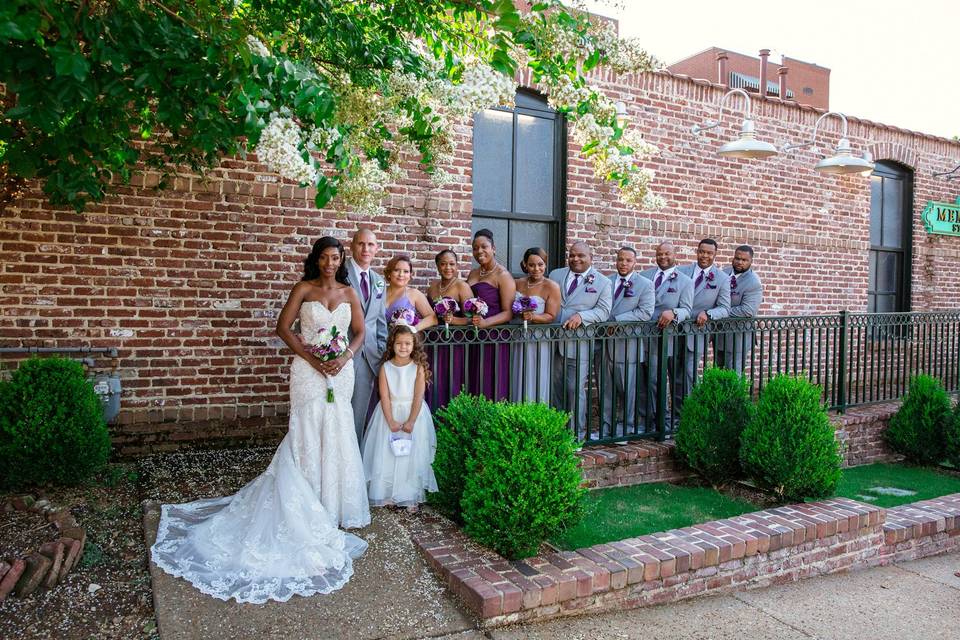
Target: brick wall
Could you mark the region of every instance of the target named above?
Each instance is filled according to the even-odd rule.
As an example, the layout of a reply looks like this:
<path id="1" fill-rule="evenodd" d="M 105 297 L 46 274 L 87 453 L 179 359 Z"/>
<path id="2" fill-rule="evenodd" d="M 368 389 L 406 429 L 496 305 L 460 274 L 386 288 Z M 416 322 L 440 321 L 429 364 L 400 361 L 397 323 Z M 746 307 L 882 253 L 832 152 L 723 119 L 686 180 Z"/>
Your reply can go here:
<path id="1" fill-rule="evenodd" d="M 99 360 L 100 368 L 116 368 L 123 379 L 122 411 L 114 431 L 125 454 L 217 437 L 273 440 L 283 429 L 289 357 L 273 330 L 288 289 L 300 278 L 301 262 L 313 240 L 327 233 L 347 239 L 360 221 L 350 213 L 314 209 L 310 191 L 278 181 L 253 160 L 228 159 L 206 177 L 184 173 L 165 191 L 156 190 L 158 175 L 143 174 L 82 214 L 48 205 L 38 187 L 0 215 L 0 339 L 5 346 L 116 346 L 120 358 Z M 584 239 L 595 248 L 595 263 L 611 270 L 615 248 L 627 242 L 641 249 L 640 267 L 652 265 L 653 245 L 662 237 L 677 240 L 684 263 L 692 260 L 697 239 L 709 235 L 721 242 L 720 263 L 728 264 L 734 245 L 747 241 L 757 249 L 755 267 L 767 286 L 762 314 L 797 314 L 866 309 L 870 181 L 861 177 L 823 177 L 811 170 L 816 158 L 809 151 L 765 161 L 726 160 L 714 154 L 718 144 L 736 134 L 736 117 L 699 140 L 690 134 L 692 124 L 714 116 L 722 87 L 663 74 L 622 77 L 600 71 L 596 78 L 610 95 L 627 103 L 630 117 L 663 153 L 652 165 L 658 171 L 657 187 L 669 202 L 661 213 L 636 212 L 618 204 L 611 187 L 597 181 L 571 141 L 569 148 L 567 240 Z M 890 159 L 915 169 L 913 272 L 913 307 L 918 310 L 954 307 L 960 294 L 960 274 L 952 267 L 960 257 L 960 238 L 928 237 L 918 217 L 928 199 L 952 201 L 960 191 L 960 183 L 931 179 L 930 173 L 950 169 L 960 155 L 960 143 L 860 120 L 851 120 L 850 139 L 857 153 L 869 146 L 876 159 Z M 432 274 L 432 255 L 447 246 L 462 253 L 464 270 L 468 265 L 471 201 L 471 126 L 458 128 L 457 183 L 436 189 L 412 164 L 408 180 L 391 188 L 387 214 L 371 220 L 383 247 L 377 267 L 397 252 L 412 253 L 417 269 L 415 283 L 422 286 Z M 771 99 L 754 102 L 758 135 L 777 144 L 808 137 L 820 112 Z M 827 124 L 822 146 L 837 142 L 837 122 Z"/>

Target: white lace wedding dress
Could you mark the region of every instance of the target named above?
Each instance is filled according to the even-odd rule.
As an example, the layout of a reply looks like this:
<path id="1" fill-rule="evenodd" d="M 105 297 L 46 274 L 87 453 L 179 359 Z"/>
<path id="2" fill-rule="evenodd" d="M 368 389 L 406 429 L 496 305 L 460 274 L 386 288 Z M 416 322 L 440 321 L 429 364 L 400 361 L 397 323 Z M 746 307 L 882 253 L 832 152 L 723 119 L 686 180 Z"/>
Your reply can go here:
<path id="1" fill-rule="evenodd" d="M 289 429 L 266 471 L 233 495 L 178 505 L 163 505 L 157 539 L 151 550 L 152 560 L 167 573 L 184 578 L 204 593 L 223 600 L 234 599 L 242 603 L 262 603 L 268 600 L 287 601 L 295 594 L 304 596 L 331 592 L 343 586 L 353 574 L 352 561 L 366 550 L 367 542 L 337 527 L 365 527 L 370 521 L 365 479 L 354 426 L 351 401 L 354 379 L 352 360 L 332 380 L 334 403 L 327 402 L 327 381 L 304 360 L 296 356 L 291 370 Z M 321 302 L 305 302 L 299 311 L 303 338 L 310 342 L 319 330 L 335 325 L 346 335 L 351 319 L 351 306 L 343 302 L 331 312 Z"/>

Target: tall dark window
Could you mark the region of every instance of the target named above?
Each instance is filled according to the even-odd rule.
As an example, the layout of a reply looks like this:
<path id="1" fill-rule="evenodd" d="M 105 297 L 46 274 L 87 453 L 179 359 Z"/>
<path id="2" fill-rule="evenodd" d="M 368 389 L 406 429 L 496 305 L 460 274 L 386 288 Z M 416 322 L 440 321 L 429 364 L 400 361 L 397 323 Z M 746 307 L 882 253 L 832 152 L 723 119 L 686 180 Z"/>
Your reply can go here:
<path id="1" fill-rule="evenodd" d="M 910 307 L 910 272 L 913 198 L 912 189 L 912 173 L 909 169 L 890 162 L 878 162 L 871 177 L 870 250 L 868 297 L 868 312 L 887 312 L 908 311 Z"/>
<path id="2" fill-rule="evenodd" d="M 550 255 L 550 268 L 557 266 L 563 235 L 562 225 L 565 196 L 565 133 L 562 115 L 551 109 L 544 98 L 528 91 L 519 91 L 514 109 L 489 109 L 475 115 L 473 133 L 473 206 L 472 231 L 487 227 L 493 232 L 497 244 L 499 260 L 515 273 L 520 273 L 519 263 L 525 250 L 533 246 L 543 247 Z"/>

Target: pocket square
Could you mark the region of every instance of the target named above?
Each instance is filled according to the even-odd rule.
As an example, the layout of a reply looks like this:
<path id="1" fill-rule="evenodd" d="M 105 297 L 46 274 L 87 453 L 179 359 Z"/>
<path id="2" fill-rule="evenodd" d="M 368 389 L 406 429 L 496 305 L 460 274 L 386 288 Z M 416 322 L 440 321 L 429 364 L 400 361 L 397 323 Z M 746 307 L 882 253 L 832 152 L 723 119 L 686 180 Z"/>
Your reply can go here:
<path id="1" fill-rule="evenodd" d="M 668 288 L 667 293 L 675 293 L 678 291 L 674 288 Z"/>
<path id="2" fill-rule="evenodd" d="M 628 290 L 624 293 L 624 297 L 626 298 L 635 297 L 636 295 L 635 293 L 629 290 Z"/>
<path id="3" fill-rule="evenodd" d="M 707 289 L 716 289 L 717 287 L 717 285 L 712 285 L 708 283 L 706 286 Z"/>
<path id="4" fill-rule="evenodd" d="M 383 293 L 379 293 L 376 295 L 376 299 L 378 299 L 378 300 L 383 298 Z"/>
<path id="5" fill-rule="evenodd" d="M 585 287 L 585 292 L 590 293 L 597 293 L 597 289 L 589 287 Z"/>

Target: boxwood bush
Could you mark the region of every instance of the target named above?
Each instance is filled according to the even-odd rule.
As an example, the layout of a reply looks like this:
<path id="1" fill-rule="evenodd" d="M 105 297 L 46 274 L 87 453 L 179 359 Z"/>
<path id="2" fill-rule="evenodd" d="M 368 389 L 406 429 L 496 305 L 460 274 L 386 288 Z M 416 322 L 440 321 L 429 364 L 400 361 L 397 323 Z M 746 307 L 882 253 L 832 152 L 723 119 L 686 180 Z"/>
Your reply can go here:
<path id="1" fill-rule="evenodd" d="M 949 421 L 947 422 L 944 436 L 946 460 L 956 469 L 960 471 L 960 403 L 958 403 L 954 409 Z"/>
<path id="2" fill-rule="evenodd" d="M 438 492 L 428 494 L 428 502 L 450 518 L 462 523 L 460 503 L 464 488 L 467 471 L 467 461 L 472 455 L 480 426 L 494 422 L 502 406 L 484 397 L 461 393 L 452 399 L 448 405 L 438 410 L 435 416 L 437 439 L 437 447 L 433 467 L 438 485 Z"/>
<path id="3" fill-rule="evenodd" d="M 75 484 L 100 470 L 106 462 L 110 451 L 110 441 L 100 402 L 86 378 L 81 363 L 61 358 L 32 358 L 23 362 L 12 374 L 10 380 L 0 384 L 0 485 L 11 489 L 46 483 Z"/>
<path id="4" fill-rule="evenodd" d="M 739 455 L 741 434 L 753 415 L 753 405 L 749 397 L 748 382 L 734 371 L 728 369 L 710 368 L 705 370 L 702 378 L 685 401 L 676 439 L 676 450 L 687 465 L 713 485 L 722 484 L 740 476 L 741 470 Z"/>
<path id="5" fill-rule="evenodd" d="M 502 404 L 496 420 L 480 424 L 473 454 L 468 460 L 466 481 L 462 498 L 462 513 L 466 532 L 479 542 L 493 548 L 508 558 L 521 558 L 536 554 L 541 542 L 565 527 L 576 523 L 582 516 L 582 500 L 585 490 L 580 487 L 582 478 L 575 453 L 576 444 L 568 425 L 569 415 L 540 403 Z"/>
<path id="6" fill-rule="evenodd" d="M 951 405 L 949 397 L 940 382 L 929 375 L 921 374 L 912 378 L 908 392 L 898 410 L 891 418 L 885 434 L 886 441 L 894 451 L 903 455 L 908 461 L 920 464 L 934 464 L 944 459 L 945 436 L 951 417 Z"/>
<path id="7" fill-rule="evenodd" d="M 820 389 L 805 379 L 781 375 L 773 378 L 764 388 L 757 403 L 753 417 L 741 435 L 741 463 L 746 474 L 754 479 L 761 487 L 771 491 L 781 500 L 798 500 L 825 497 L 832 494 L 840 478 L 841 457 L 832 427 L 821 403 Z"/>

